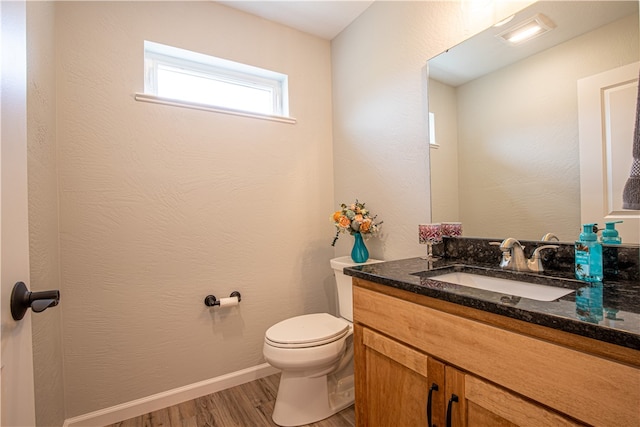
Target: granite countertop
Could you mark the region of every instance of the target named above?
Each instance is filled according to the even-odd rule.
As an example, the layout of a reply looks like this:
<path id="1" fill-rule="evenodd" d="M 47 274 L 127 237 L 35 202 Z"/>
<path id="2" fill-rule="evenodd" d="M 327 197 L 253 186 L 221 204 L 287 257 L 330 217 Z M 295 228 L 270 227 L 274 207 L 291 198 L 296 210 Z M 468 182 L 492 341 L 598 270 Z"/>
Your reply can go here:
<path id="1" fill-rule="evenodd" d="M 395 288 L 551 328 L 634 349 L 640 351 L 640 283 L 636 280 L 609 280 L 605 277 L 604 283 L 590 284 L 576 280 L 568 272 L 522 273 L 501 270 L 495 262 L 470 262 L 454 258 L 446 258 L 436 261 L 428 261 L 419 257 L 345 268 L 344 274 Z M 501 277 L 541 284 L 563 287 L 572 290 L 569 294 L 552 301 L 542 301 L 458 285 L 437 280 L 437 274 L 455 271 L 466 272 L 497 277 Z"/>

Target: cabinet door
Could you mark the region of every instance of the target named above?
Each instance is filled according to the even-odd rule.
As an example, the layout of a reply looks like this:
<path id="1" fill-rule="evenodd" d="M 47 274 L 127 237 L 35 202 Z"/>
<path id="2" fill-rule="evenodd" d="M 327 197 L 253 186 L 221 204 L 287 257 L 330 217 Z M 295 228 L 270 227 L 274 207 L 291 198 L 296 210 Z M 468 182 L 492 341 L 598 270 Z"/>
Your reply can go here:
<path id="1" fill-rule="evenodd" d="M 457 372 L 456 380 L 464 379 L 464 404 L 460 406 L 465 413 L 466 427 L 483 427 L 487 426 L 498 427 L 523 427 L 527 426 L 536 427 L 541 427 L 545 426 L 554 427 L 583 426 L 585 425 L 573 421 L 549 409 L 492 384 L 470 375 Z M 449 370 L 447 370 L 447 383 L 450 382 Z"/>
<path id="2" fill-rule="evenodd" d="M 451 366 L 445 365 L 445 393 L 444 397 L 446 406 L 445 411 L 445 427 L 467 427 L 467 401 L 465 398 L 465 374 Z M 485 426 L 498 427 L 503 427 L 499 425 L 487 424 Z"/>
<path id="3" fill-rule="evenodd" d="M 431 403 L 432 426 L 444 427 L 444 365 L 421 352 L 369 329 L 356 324 L 354 330 L 356 393 L 356 425 L 363 427 L 427 426 L 428 403 Z"/>

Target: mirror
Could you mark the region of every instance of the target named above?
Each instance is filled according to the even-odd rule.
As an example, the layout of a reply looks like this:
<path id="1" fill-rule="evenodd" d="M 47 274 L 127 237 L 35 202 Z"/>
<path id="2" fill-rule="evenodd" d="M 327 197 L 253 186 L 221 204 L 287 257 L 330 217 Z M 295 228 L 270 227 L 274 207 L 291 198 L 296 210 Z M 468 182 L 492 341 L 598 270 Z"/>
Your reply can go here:
<path id="1" fill-rule="evenodd" d="M 580 172 L 579 156 L 577 80 L 638 61 L 638 1 L 547 1 L 535 3 L 519 12 L 506 25 L 492 27 L 428 61 L 428 94 L 431 130 L 436 139 L 430 153 L 432 206 L 432 222 L 461 221 L 465 236 L 499 238 L 513 236 L 521 239 L 538 240 L 547 233 L 554 233 L 562 241 L 574 241 L 580 231 Z M 551 21 L 552 30 L 513 47 L 496 36 L 541 13 Z"/>

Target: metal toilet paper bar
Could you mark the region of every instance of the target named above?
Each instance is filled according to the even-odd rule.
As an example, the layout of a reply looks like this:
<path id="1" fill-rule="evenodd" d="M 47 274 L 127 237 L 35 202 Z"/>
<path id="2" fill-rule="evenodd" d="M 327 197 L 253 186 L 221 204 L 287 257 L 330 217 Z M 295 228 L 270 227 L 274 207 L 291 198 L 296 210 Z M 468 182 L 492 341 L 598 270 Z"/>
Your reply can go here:
<path id="1" fill-rule="evenodd" d="M 241 300 L 241 294 L 237 291 L 233 291 L 228 298 L 222 298 L 219 300 L 213 295 L 209 295 L 205 297 L 204 301 L 205 305 L 209 307 L 218 306 L 222 307 L 233 306 L 237 305 Z"/>

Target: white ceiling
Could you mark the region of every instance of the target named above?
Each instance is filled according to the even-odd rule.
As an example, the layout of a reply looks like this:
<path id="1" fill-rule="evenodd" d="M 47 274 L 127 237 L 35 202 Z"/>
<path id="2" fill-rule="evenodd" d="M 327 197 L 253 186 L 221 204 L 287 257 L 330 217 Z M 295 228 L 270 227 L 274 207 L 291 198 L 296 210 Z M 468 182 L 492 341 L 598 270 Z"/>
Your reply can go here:
<path id="1" fill-rule="evenodd" d="M 236 9 L 241 10 L 278 23 L 330 40 L 336 36 L 372 4 L 374 0 L 297 0 L 293 1 L 269 0 L 256 1 L 244 0 L 217 1 L 217 2 Z"/>

